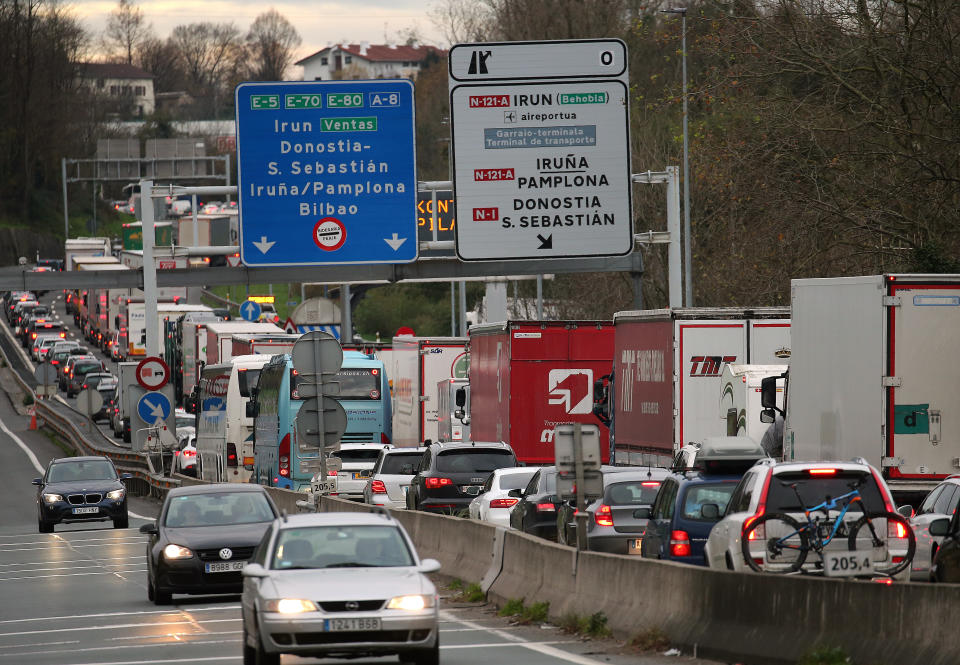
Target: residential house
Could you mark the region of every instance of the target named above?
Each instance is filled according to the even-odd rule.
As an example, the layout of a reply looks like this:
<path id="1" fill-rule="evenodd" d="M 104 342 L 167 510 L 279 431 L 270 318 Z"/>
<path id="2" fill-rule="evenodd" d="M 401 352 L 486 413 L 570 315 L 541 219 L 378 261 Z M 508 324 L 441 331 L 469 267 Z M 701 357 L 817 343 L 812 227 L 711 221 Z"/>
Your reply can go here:
<path id="1" fill-rule="evenodd" d="M 110 101 L 121 115 L 130 114 L 140 117 L 152 114 L 155 108 L 154 75 L 132 65 L 117 63 L 78 63 L 78 70 L 82 84 L 98 97 Z"/>
<path id="2" fill-rule="evenodd" d="M 304 69 L 303 81 L 346 79 L 414 78 L 423 66 L 423 62 L 431 53 L 440 58 L 446 58 L 446 52 L 436 47 L 416 44 L 408 45 L 387 44 L 373 45 L 364 42 L 359 44 L 338 44 L 329 46 L 295 63 Z"/>

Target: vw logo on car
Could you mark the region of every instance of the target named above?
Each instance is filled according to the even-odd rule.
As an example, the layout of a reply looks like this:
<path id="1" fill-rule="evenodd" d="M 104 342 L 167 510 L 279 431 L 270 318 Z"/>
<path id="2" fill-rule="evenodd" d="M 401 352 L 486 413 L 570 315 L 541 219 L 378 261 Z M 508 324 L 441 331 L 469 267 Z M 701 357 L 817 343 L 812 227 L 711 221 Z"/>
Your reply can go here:
<path id="1" fill-rule="evenodd" d="M 232 558 L 233 554 L 232 550 L 229 548 L 222 548 L 219 552 L 219 557 L 223 560 L 228 560 Z"/>

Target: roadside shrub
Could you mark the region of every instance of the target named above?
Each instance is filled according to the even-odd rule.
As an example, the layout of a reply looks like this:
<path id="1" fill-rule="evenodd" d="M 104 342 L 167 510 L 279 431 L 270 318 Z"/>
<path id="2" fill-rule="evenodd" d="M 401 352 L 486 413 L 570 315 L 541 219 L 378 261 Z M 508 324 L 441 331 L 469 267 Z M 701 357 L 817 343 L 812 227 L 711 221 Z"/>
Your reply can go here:
<path id="1" fill-rule="evenodd" d="M 464 582 L 459 579 L 453 579 L 448 585 L 447 589 L 454 591 L 462 591 L 464 588 Z"/>
<path id="2" fill-rule="evenodd" d="M 34 404 L 34 397 L 32 393 L 25 393 L 22 399 L 22 404 L 25 406 L 29 406 Z"/>
<path id="3" fill-rule="evenodd" d="M 642 651 L 662 651 L 670 647 L 670 640 L 664 631 L 658 627 L 654 627 L 643 631 L 633 636 L 629 643 L 629 645 Z"/>
<path id="4" fill-rule="evenodd" d="M 467 602 L 479 602 L 485 600 L 486 596 L 479 584 L 473 583 L 468 585 L 462 595 Z"/>
<path id="5" fill-rule="evenodd" d="M 585 630 L 580 631 L 589 636 L 595 638 L 611 637 L 612 632 L 607 625 L 607 618 L 603 612 L 597 612 L 586 619 Z"/>
<path id="6" fill-rule="evenodd" d="M 521 623 L 527 623 L 542 622 L 547 620 L 549 611 L 549 602 L 539 602 L 523 608 L 520 617 Z"/>
<path id="7" fill-rule="evenodd" d="M 841 647 L 830 647 L 818 646 L 804 656 L 798 663 L 798 665 L 850 665 L 852 660 Z"/>
<path id="8" fill-rule="evenodd" d="M 511 599 L 499 610 L 498 615 L 501 616 L 516 616 L 521 615 L 524 609 L 523 598 L 518 599 Z"/>

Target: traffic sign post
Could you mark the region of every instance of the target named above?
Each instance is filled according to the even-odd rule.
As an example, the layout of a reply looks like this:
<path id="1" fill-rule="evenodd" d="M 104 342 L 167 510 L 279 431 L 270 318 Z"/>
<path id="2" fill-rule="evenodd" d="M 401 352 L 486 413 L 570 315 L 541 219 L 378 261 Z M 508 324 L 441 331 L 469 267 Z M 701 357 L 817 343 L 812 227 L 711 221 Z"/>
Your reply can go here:
<path id="1" fill-rule="evenodd" d="M 579 423 L 556 425 L 554 438 L 555 452 L 555 463 L 558 469 L 557 484 L 557 494 L 563 498 L 575 497 L 577 511 L 575 515 L 577 535 L 577 548 L 580 552 L 586 549 L 587 517 L 586 509 L 587 501 L 603 496 L 603 480 L 600 468 L 601 461 L 599 429 L 596 425 L 583 425 Z"/>
<path id="2" fill-rule="evenodd" d="M 285 82 L 243 83 L 236 88 L 238 183 L 241 260 L 249 266 L 320 265 L 358 263 L 403 263 L 417 260 L 417 183 L 415 161 L 414 102 L 412 81 L 387 79 L 364 81 Z"/>
<path id="3" fill-rule="evenodd" d="M 457 224 L 455 228 L 457 253 L 462 260 L 533 259 L 625 255 L 633 250 L 629 124 L 629 87 L 626 46 L 621 40 L 530 42 L 454 45 L 449 54 L 452 153 Z"/>
<path id="4" fill-rule="evenodd" d="M 247 300 L 240 305 L 239 310 L 242 318 L 247 321 L 254 322 L 258 320 L 262 312 L 262 308 L 260 304 L 252 300 Z"/>
<path id="5" fill-rule="evenodd" d="M 103 404 L 103 399 L 99 392 L 94 389 L 84 389 L 77 396 L 77 409 L 82 413 L 88 416 L 92 416 L 100 410 Z"/>

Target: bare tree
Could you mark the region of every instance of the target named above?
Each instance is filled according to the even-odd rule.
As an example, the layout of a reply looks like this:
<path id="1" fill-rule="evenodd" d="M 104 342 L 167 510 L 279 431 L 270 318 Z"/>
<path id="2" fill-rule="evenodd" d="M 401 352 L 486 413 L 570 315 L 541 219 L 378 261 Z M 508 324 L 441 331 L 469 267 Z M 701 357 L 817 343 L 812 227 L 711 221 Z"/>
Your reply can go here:
<path id="1" fill-rule="evenodd" d="M 171 44 L 177 48 L 181 62 L 184 67 L 189 91 L 195 99 L 208 99 L 208 112 L 215 118 L 219 116 L 221 99 L 227 91 L 232 73 L 236 71 L 238 64 L 243 58 L 243 50 L 239 31 L 233 24 L 204 22 L 174 27 L 170 38 Z"/>
<path id="2" fill-rule="evenodd" d="M 145 71 L 154 75 L 154 87 L 157 92 L 168 92 L 186 89 L 186 78 L 178 49 L 169 39 L 165 41 L 152 37 L 145 40 L 137 53 L 135 64 Z"/>
<path id="3" fill-rule="evenodd" d="M 255 80 L 270 81 L 282 80 L 293 59 L 293 50 L 301 44 L 302 40 L 295 27 L 284 17 L 273 8 L 257 17 L 251 25 L 246 38 L 251 78 Z"/>
<path id="4" fill-rule="evenodd" d="M 152 35 L 152 26 L 145 21 L 141 9 L 131 0 L 119 0 L 117 8 L 110 13 L 102 39 L 103 48 L 114 57 L 132 65 L 137 51 Z"/>
<path id="5" fill-rule="evenodd" d="M 443 34 L 450 44 L 487 41 L 491 28 L 492 15 L 489 5 L 475 0 L 444 0 L 429 10 L 428 14 L 435 25 Z"/>

